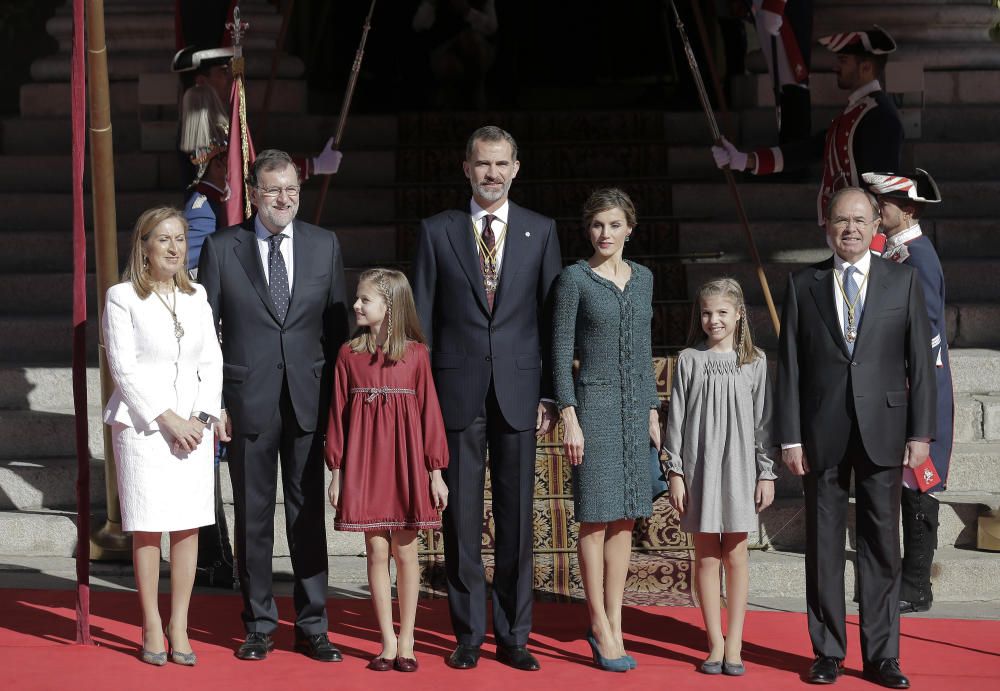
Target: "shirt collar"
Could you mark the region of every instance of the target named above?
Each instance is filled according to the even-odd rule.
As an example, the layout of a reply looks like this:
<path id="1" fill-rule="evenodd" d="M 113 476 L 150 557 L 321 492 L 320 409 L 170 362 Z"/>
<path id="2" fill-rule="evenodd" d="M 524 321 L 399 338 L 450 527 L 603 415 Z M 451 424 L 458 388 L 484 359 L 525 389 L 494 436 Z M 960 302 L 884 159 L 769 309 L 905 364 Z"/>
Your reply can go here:
<path id="1" fill-rule="evenodd" d="M 273 234 L 265 227 L 260 219 L 259 215 L 254 215 L 254 225 L 256 237 L 259 241 L 266 241 Z M 292 239 L 293 232 L 294 220 L 281 231 L 288 239 Z"/>
<path id="2" fill-rule="evenodd" d="M 508 221 L 509 209 L 509 201 L 505 201 L 499 208 L 492 212 L 492 215 L 506 226 Z M 476 222 L 480 221 L 488 212 L 481 207 L 473 198 L 470 202 L 470 210 L 472 218 Z"/>
<path id="3" fill-rule="evenodd" d="M 224 189 L 220 188 L 217 186 L 206 180 L 203 179 L 199 181 L 199 185 L 204 185 L 217 191 L 220 195 L 223 201 L 228 200 L 230 193 L 230 189 L 227 182 Z"/>
<path id="4" fill-rule="evenodd" d="M 886 244 L 886 251 L 890 250 L 907 243 L 921 236 L 922 232 L 919 223 L 917 223 L 887 239 Z"/>
<path id="5" fill-rule="evenodd" d="M 871 252 L 865 252 L 853 265 L 862 275 L 866 275 L 870 269 L 871 257 Z M 833 257 L 835 270 L 841 273 L 845 271 L 847 266 L 852 265 L 835 253 Z"/>
<path id="6" fill-rule="evenodd" d="M 870 94 L 881 90 L 881 86 L 878 80 L 873 80 L 863 85 L 851 93 L 848 98 L 848 105 L 853 105 L 862 98 Z"/>

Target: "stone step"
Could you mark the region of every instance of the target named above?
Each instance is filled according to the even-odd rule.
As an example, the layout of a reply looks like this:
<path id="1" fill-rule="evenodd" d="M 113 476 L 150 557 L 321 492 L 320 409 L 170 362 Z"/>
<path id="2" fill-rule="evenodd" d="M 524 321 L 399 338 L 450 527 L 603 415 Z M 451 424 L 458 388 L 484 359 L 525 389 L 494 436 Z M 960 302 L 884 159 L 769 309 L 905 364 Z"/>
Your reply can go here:
<path id="1" fill-rule="evenodd" d="M 16 367 L 0 366 L 0 410 L 29 410 L 69 414 L 73 409 L 72 370 L 68 367 Z M 97 367 L 91 367 L 86 370 L 88 403 L 93 406 L 100 406 L 100 376 Z"/>
<path id="2" fill-rule="evenodd" d="M 26 410 L 0 410 L 0 460 L 16 460 L 20 461 L 64 457 L 76 457 L 74 415 L 70 412 L 53 412 Z M 99 406 L 90 405 L 88 418 L 90 456 L 103 459 L 103 439 L 104 429 Z"/>
<path id="3" fill-rule="evenodd" d="M 32 82 L 20 86 L 20 112 L 23 117 L 68 117 L 70 113 L 70 86 L 68 82 Z M 307 84 L 301 80 L 275 79 L 271 107 L 274 112 L 293 113 L 304 112 L 307 108 Z M 113 120 L 134 116 L 138 108 L 138 81 L 111 81 L 109 91 L 110 106 Z M 246 90 L 247 103 L 251 111 L 260 109 L 265 94 L 264 81 L 259 81 L 256 88 L 251 84 Z"/>
<path id="4" fill-rule="evenodd" d="M 957 394 L 955 400 L 955 440 L 962 442 L 971 442 L 986 441 L 991 442 L 1000 441 L 1000 392 L 992 394 Z"/>
<path id="5" fill-rule="evenodd" d="M 986 443 L 959 442 L 954 445 L 948 480 L 949 491 L 962 492 L 1000 493 L 1000 444 L 994 442 Z"/>
<path id="6" fill-rule="evenodd" d="M 1000 392 L 1000 351 L 989 349 L 954 348 L 949 351 L 950 361 L 953 383 L 953 387 L 956 394 L 989 394 L 995 392 Z"/>
<path id="7" fill-rule="evenodd" d="M 72 361 L 72 343 L 73 331 L 71 317 L 67 315 L 60 315 L 40 317 L 29 317 L 0 314 L 0 332 L 5 336 L 0 342 L 0 363 L 23 365 L 28 364 L 36 366 L 57 365 L 65 366 Z M 97 349 L 97 327 L 96 316 L 91 316 L 87 322 L 88 363 L 96 365 Z"/>
<path id="8" fill-rule="evenodd" d="M 936 602 L 969 600 L 988 601 L 1000 599 L 1000 556 L 994 553 L 951 547 L 942 547 L 936 551 L 932 575 L 933 593 Z M 750 599 L 770 597 L 805 597 L 804 553 L 767 550 L 755 551 L 751 554 L 749 566 Z M 845 575 L 845 593 L 848 600 L 852 598 L 856 583 L 855 552 L 849 549 Z"/>
<path id="9" fill-rule="evenodd" d="M 328 227 L 336 224 L 344 226 L 377 223 L 395 218 L 395 191 L 392 187 L 363 185 L 349 186 L 331 183 L 321 224 Z M 42 193 L 26 194 L 0 193 L 0 207 L 9 211 L 3 227 L 12 229 L 29 227 L 42 230 L 64 229 L 70 227 L 72 216 L 72 195 L 68 193 Z M 164 204 L 179 204 L 179 194 L 172 192 L 143 192 L 119 192 L 116 196 L 117 221 L 121 230 L 127 229 L 142 212 L 151 207 Z M 307 182 L 303 191 L 298 217 L 311 222 L 318 199 L 321 180 L 312 179 Z M 92 216 L 92 200 L 90 195 L 85 195 L 85 217 L 89 225 Z"/>
<path id="10" fill-rule="evenodd" d="M 1000 257 L 993 259 L 942 259 L 948 303 L 985 302 L 996 301 L 1000 296 L 994 278 L 1000 270 Z M 746 299 L 753 303 L 759 304 L 763 302 L 763 294 L 756 276 L 756 267 L 748 262 L 736 262 L 732 256 L 727 255 L 718 261 L 702 260 L 685 264 L 688 284 L 688 294 L 693 295 L 701 285 L 710 279 L 719 275 L 726 275 L 737 279 L 742 285 Z M 781 262 L 772 260 L 764 262 L 764 270 L 769 279 L 771 295 L 776 302 L 783 300 L 787 275 L 815 262 L 828 258 L 831 252 L 820 245 L 811 250 L 800 250 L 788 253 L 788 261 Z M 822 234 L 817 231 L 817 241 L 822 241 Z M 806 225 L 804 232 L 811 232 Z"/>
<path id="11" fill-rule="evenodd" d="M 751 228 L 759 254 L 768 263 L 800 263 L 820 249 L 824 257 L 830 254 L 822 228 L 816 225 L 813 217 L 793 220 L 751 220 Z M 921 219 L 921 229 L 931 239 L 941 259 L 958 259 L 1000 257 L 1000 234 L 996 233 L 997 223 L 989 219 L 966 219 L 936 218 L 932 215 Z M 750 261 L 750 253 L 742 224 L 731 222 L 679 221 L 678 226 L 678 253 L 724 252 L 726 262 Z"/>
<path id="12" fill-rule="evenodd" d="M 75 457 L 59 457 L 55 458 L 23 460 L 0 460 L 0 511 L 18 510 L 23 511 L 35 511 L 43 509 L 74 509 L 76 505 L 76 487 L 79 463 Z M 90 495 L 93 506 L 105 506 L 105 461 L 93 458 L 90 462 Z"/>
<path id="13" fill-rule="evenodd" d="M 855 30 L 860 26 L 878 24 L 887 29 L 900 44 L 904 43 L 903 34 L 896 34 L 912 30 L 941 31 L 942 38 L 948 36 L 948 29 L 965 27 L 978 28 L 984 33 L 983 39 L 989 41 L 988 30 L 1000 17 L 1000 12 L 988 3 L 961 2 L 905 3 L 905 7 L 886 8 L 885 3 L 827 3 L 816 8 L 813 35 L 818 38 L 830 34 Z M 939 36 L 932 33 L 931 36 L 918 36 L 907 38 L 905 42 L 933 39 Z"/>
<path id="14" fill-rule="evenodd" d="M 935 496 L 940 500 L 938 536 L 938 547 L 974 547 L 976 543 L 979 516 L 1000 507 L 1000 494 L 962 493 L 948 490 Z M 803 498 L 777 498 L 773 505 L 760 515 L 760 530 L 757 536 L 760 541 L 769 544 L 779 550 L 802 551 L 806 549 L 806 524 Z M 848 528 L 845 545 L 849 550 L 855 546 L 856 534 L 856 501 L 852 497 L 848 517 Z"/>
<path id="15" fill-rule="evenodd" d="M 815 183 L 777 183 L 743 174 L 739 180 L 739 189 L 748 218 L 777 220 L 814 218 L 816 214 L 818 187 Z M 682 217 L 718 220 L 736 220 L 736 212 L 729 188 L 720 184 L 692 182 L 678 182 L 671 186 L 673 215 Z M 991 218 L 996 214 L 995 201 L 1000 193 L 1000 181 L 982 180 L 940 182 L 942 198 L 948 200 L 948 216 L 962 218 Z"/>
<path id="16" fill-rule="evenodd" d="M 260 113 L 251 107 L 247 118 L 253 130 L 255 143 L 258 148 L 274 147 L 297 153 L 316 152 L 335 131 L 337 124 L 337 117 L 272 112 L 268 117 L 266 131 L 262 132 L 254 125 L 260 122 Z M 44 117 L 19 117 L 0 120 L 0 132 L 3 154 L 34 156 L 42 154 L 65 155 L 71 146 L 71 128 L 68 116 L 48 116 Z M 352 114 L 346 128 L 342 145 L 346 162 L 350 157 L 350 152 L 358 150 L 391 151 L 397 137 L 395 116 Z M 136 120 L 126 117 L 116 117 L 113 124 L 115 155 L 139 152 L 141 137 L 140 123 Z"/>
<path id="17" fill-rule="evenodd" d="M 130 35 L 127 41 L 141 44 L 131 49 L 116 40 L 108 39 L 108 79 L 112 82 L 138 81 L 140 75 L 169 73 L 173 52 L 169 50 L 152 52 L 148 46 L 142 45 L 140 36 Z M 31 78 L 37 82 L 69 82 L 71 78 L 71 54 L 67 49 L 38 59 L 31 64 Z M 270 47 L 245 52 L 247 83 L 264 84 L 271 73 L 273 40 Z M 280 54 L 275 78 L 285 80 L 301 78 L 305 69 L 301 58 L 292 55 Z"/>

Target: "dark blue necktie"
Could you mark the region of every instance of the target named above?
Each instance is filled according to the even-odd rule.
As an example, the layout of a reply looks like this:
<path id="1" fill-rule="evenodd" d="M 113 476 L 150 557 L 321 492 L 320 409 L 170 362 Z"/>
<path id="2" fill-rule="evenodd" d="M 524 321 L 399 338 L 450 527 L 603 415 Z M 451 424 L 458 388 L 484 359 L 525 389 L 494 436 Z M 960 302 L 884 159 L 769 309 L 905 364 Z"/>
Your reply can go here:
<path id="1" fill-rule="evenodd" d="M 847 305 L 853 305 L 854 318 L 853 323 L 854 339 L 856 339 L 863 306 L 859 298 L 860 289 L 853 275 L 859 271 L 853 266 L 847 266 L 844 272 L 843 284 L 845 299 L 843 310 L 844 322 L 844 333 L 848 351 L 853 355 L 855 341 L 847 337 L 852 325 L 849 317 L 850 311 Z"/>
<path id="2" fill-rule="evenodd" d="M 268 238 L 269 245 L 268 260 L 269 284 L 269 293 L 277 314 L 279 321 L 283 322 L 287 314 L 290 298 L 289 281 L 285 262 L 280 250 L 280 243 L 287 237 L 283 232 Z"/>

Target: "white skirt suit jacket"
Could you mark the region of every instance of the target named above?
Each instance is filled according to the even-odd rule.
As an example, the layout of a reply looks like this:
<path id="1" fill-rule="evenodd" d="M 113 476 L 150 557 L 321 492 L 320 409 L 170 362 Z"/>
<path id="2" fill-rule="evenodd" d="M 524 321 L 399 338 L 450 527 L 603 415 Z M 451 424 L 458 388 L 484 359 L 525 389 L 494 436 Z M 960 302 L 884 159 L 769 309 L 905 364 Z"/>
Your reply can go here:
<path id="1" fill-rule="evenodd" d="M 176 531 L 214 524 L 214 437 L 211 429 L 205 429 L 200 446 L 192 453 L 172 452 L 173 439 L 161 432 L 155 419 L 169 409 L 186 419 L 199 410 L 217 420 L 221 411 L 222 357 L 211 311 L 204 289 L 195 283 L 195 293 L 188 295 L 175 289 L 174 296 L 164 298 L 174 309 L 185 334 L 179 340 L 175 337 L 174 322 L 169 310 L 154 294 L 141 300 L 130 282 L 120 283 L 108 289 L 102 325 L 108 363 L 116 385 L 104 413 L 104 422 L 111 425 L 121 507 L 123 530 L 151 532 Z"/>

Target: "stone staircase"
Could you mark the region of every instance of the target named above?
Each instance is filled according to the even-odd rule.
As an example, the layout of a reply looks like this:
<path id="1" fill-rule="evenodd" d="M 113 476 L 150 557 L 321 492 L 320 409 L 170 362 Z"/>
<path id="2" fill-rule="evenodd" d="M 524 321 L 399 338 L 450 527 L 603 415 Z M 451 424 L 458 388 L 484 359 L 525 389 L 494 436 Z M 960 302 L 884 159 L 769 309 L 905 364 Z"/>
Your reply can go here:
<path id="1" fill-rule="evenodd" d="M 564 255 L 574 259 L 587 251 L 575 219 L 590 188 L 617 183 L 634 195 L 641 223 L 629 250 L 656 271 L 657 297 L 654 336 L 658 354 L 669 354 L 683 343 L 690 307 L 686 297 L 707 278 L 724 272 L 740 279 L 748 295 L 759 342 L 772 349 L 774 339 L 731 202 L 707 151 L 708 131 L 700 112 L 524 112 L 485 114 L 448 113 L 352 118 L 345 140 L 345 161 L 333 184 L 322 224 L 338 231 L 349 267 L 408 260 L 417 219 L 466 200 L 468 189 L 459 168 L 465 136 L 484 121 L 497 121 L 515 134 L 521 146 L 522 169 L 512 195 L 518 202 L 559 218 Z M 948 311 L 956 394 L 956 446 L 950 487 L 942 498 L 940 545 L 935 565 L 935 595 L 938 600 L 1000 600 L 1000 557 L 973 550 L 977 516 L 1000 505 L 1000 304 L 998 218 L 1000 178 L 993 165 L 999 151 L 1000 68 L 984 32 L 996 15 L 986 3 L 818 1 L 816 35 L 844 28 L 843 22 L 878 23 L 894 33 L 912 57 L 926 56 L 927 105 L 922 114 L 922 139 L 906 142 L 907 163 L 929 169 L 941 184 L 945 202 L 923 224 L 941 254 L 948 283 Z M 69 380 L 71 271 L 67 15 L 64 9 L 47 26 L 60 41 L 60 53 L 35 63 L 33 83 L 23 87 L 21 116 L 0 121 L 0 201 L 6 210 L 0 232 L 18 233 L 18 252 L 0 256 L 0 517 L 0 563 L 72 555 L 75 549 L 73 416 Z M 120 252 L 123 256 L 131 223 L 141 210 L 155 203 L 180 202 L 175 155 L 168 137 L 169 107 L 150 119 L 138 100 L 139 74 L 165 74 L 172 49 L 172 4 L 164 0 L 106 1 L 112 80 Z M 775 299 L 780 305 L 786 273 L 828 253 L 814 219 L 816 183 L 775 183 L 762 178 L 740 185 Z M 764 514 L 758 540 L 773 547 L 753 555 L 752 596 L 803 596 L 801 491 L 794 479 L 782 477 L 775 507 Z M 255 132 L 255 144 L 303 152 L 317 151 L 336 124 L 331 117 L 306 115 L 306 90 L 295 58 L 282 58 L 280 92 L 266 132 Z M 740 82 L 735 140 L 754 146 L 775 140 L 767 79 L 754 73 Z M 251 127 L 278 25 L 273 10 L 262 1 L 242 3 L 249 22 Z M 844 103 L 819 49 L 814 53 L 814 124 L 825 123 Z M 91 494 L 101 511 L 104 471 L 96 371 L 91 369 L 89 388 L 92 467 Z M 363 548 L 359 534 L 336 534 L 328 524 L 331 556 L 360 554 Z M 289 571 L 282 512 L 276 513 L 276 569 Z M 307 183 L 300 216 L 311 220 L 318 184 Z M 226 502 L 232 504 L 227 472 L 223 471 Z M 95 351 L 96 323 L 89 326 L 92 355 Z M 841 7 L 849 4 L 862 14 L 845 16 Z M 683 263 L 660 256 L 686 254 Z M 853 533 L 844 546 L 852 554 Z"/>

